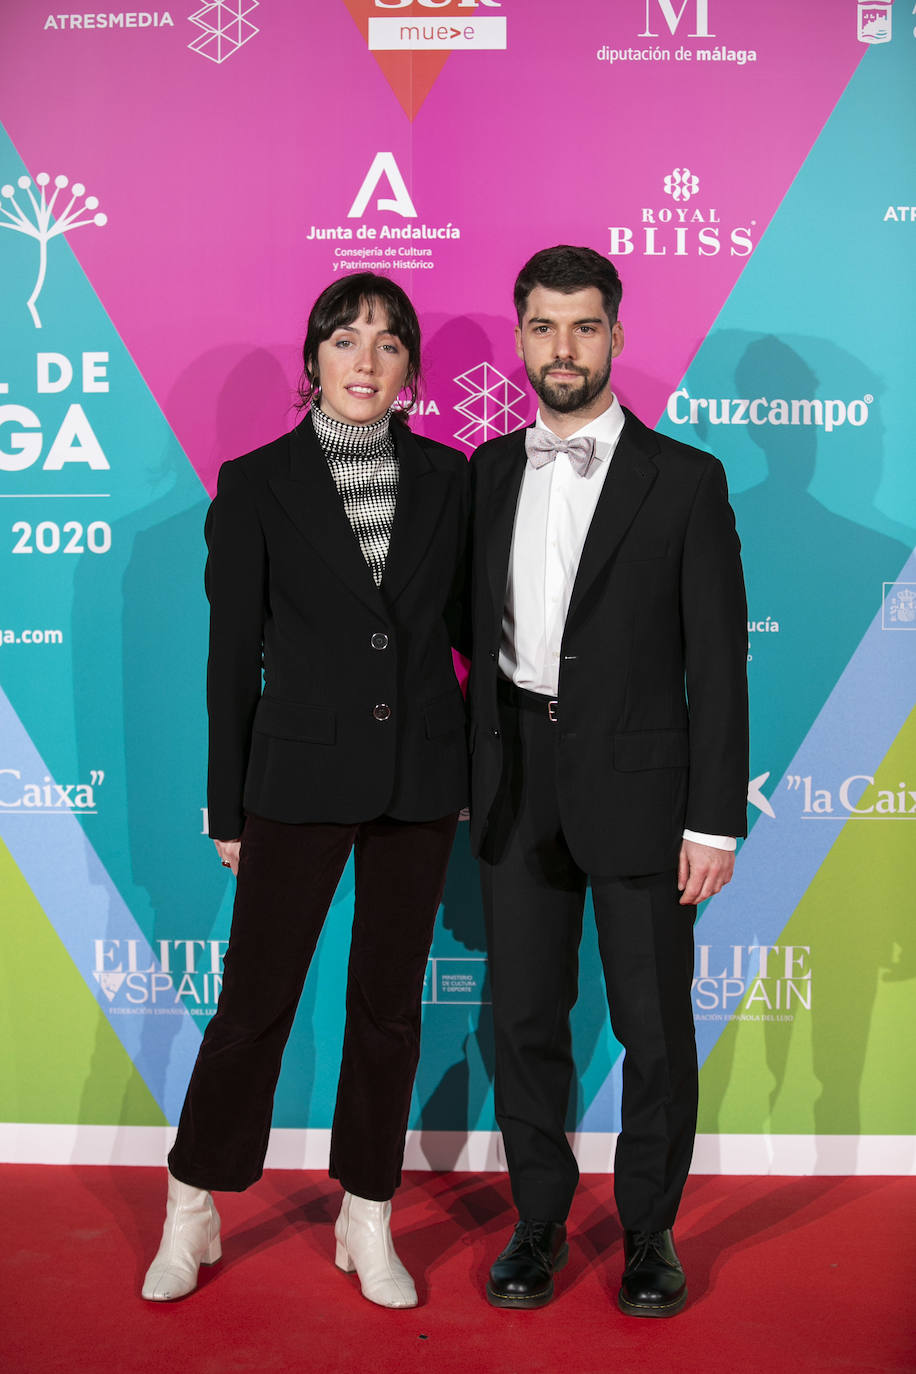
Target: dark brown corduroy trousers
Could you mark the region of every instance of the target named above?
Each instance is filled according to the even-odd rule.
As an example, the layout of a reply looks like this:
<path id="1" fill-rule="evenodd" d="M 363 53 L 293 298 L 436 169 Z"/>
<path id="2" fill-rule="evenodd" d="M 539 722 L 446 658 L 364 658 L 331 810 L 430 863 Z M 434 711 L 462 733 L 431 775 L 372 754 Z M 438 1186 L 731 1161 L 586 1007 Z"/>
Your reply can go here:
<path id="1" fill-rule="evenodd" d="M 210 1190 L 243 1191 L 261 1176 L 269 1135 L 274 1095 L 282 1057 L 317 940 L 351 849 L 355 856 L 355 904 L 346 996 L 346 1025 L 331 1143 L 330 1174 L 356 1196 L 382 1201 L 390 1199 L 399 1183 L 410 1100 L 419 1053 L 421 993 L 433 928 L 457 821 L 454 815 L 428 822 L 402 822 L 385 816 L 360 824 L 286 824 L 249 815 L 244 829 L 236 898 L 218 1008 L 205 1033 L 184 1103 L 169 1169 L 182 1182 Z"/>

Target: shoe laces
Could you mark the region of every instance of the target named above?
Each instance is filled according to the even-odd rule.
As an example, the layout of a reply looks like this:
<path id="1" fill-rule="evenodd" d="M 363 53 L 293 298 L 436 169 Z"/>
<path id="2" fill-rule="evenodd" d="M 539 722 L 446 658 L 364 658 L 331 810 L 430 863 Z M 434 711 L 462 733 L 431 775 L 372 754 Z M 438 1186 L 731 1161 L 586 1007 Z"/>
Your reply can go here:
<path id="1" fill-rule="evenodd" d="M 517 1244 L 529 1243 L 543 1252 L 546 1248 L 547 1232 L 553 1223 L 546 1221 L 540 1221 L 528 1219 L 522 1219 L 516 1225 L 513 1238 Z"/>
<path id="2" fill-rule="evenodd" d="M 630 1259 L 630 1264 L 642 1262 L 650 1251 L 654 1251 L 661 1259 L 664 1255 L 664 1249 L 665 1231 L 650 1232 L 646 1231 L 634 1231 L 633 1236 L 633 1247 Z"/>

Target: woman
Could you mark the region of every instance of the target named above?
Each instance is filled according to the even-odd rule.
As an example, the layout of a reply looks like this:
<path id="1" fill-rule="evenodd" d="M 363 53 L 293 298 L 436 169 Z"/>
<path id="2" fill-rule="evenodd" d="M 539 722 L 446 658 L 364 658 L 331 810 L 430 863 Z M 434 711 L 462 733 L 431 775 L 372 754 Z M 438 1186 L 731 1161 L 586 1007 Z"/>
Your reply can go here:
<path id="1" fill-rule="evenodd" d="M 169 1160 L 168 1201 L 162 1244 L 142 1286 L 145 1299 L 172 1300 L 195 1289 L 199 1264 L 220 1258 L 219 1219 L 209 1192 L 246 1189 L 261 1176 L 281 1058 L 319 932 L 351 849 L 355 850 L 355 905 L 346 999 L 346 1026 L 330 1152 L 330 1173 L 345 1189 L 335 1232 L 337 1265 L 358 1274 L 364 1296 L 385 1307 L 410 1307 L 417 1301 L 413 1282 L 394 1252 L 389 1229 L 390 1199 L 398 1186 L 412 1086 L 418 1057 L 422 981 L 458 813 L 466 802 L 467 772 L 463 702 L 450 655 L 461 604 L 467 513 L 467 466 L 463 454 L 409 432 L 398 398 L 416 399 L 421 331 L 405 292 L 387 278 L 367 271 L 334 281 L 312 307 L 303 352 L 305 418 L 292 433 L 223 466 L 207 521 L 207 589 L 211 610 L 208 672 L 210 832 L 222 863 L 238 875 L 237 893 L 218 1009 L 203 1039 Z"/>

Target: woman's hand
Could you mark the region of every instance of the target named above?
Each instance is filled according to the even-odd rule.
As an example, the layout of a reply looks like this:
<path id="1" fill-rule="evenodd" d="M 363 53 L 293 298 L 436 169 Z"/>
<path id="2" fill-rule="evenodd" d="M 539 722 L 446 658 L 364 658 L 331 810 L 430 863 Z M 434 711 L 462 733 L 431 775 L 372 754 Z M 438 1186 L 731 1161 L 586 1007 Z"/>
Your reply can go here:
<path id="1" fill-rule="evenodd" d="M 241 839 L 226 841 L 214 839 L 214 844 L 223 866 L 229 868 L 234 876 L 237 876 L 241 844 Z"/>

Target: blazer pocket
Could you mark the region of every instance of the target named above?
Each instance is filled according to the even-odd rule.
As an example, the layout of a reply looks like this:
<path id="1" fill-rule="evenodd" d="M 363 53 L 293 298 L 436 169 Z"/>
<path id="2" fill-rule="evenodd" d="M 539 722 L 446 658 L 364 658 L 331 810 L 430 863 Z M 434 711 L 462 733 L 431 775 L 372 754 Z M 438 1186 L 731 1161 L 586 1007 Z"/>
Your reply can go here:
<path id="1" fill-rule="evenodd" d="M 661 730 L 657 731 L 642 731 L 616 735 L 614 742 L 614 763 L 617 770 L 627 772 L 654 769 L 687 767 L 689 759 L 687 730 Z"/>
<path id="2" fill-rule="evenodd" d="M 423 709 L 427 738 L 434 738 L 458 730 L 465 730 L 465 715 L 464 700 L 460 692 L 456 691 L 429 704 Z"/>
<path id="3" fill-rule="evenodd" d="M 334 709 L 262 697 L 256 710 L 253 728 L 254 732 L 278 738 L 329 745 L 334 745 L 336 738 L 336 713 Z"/>

